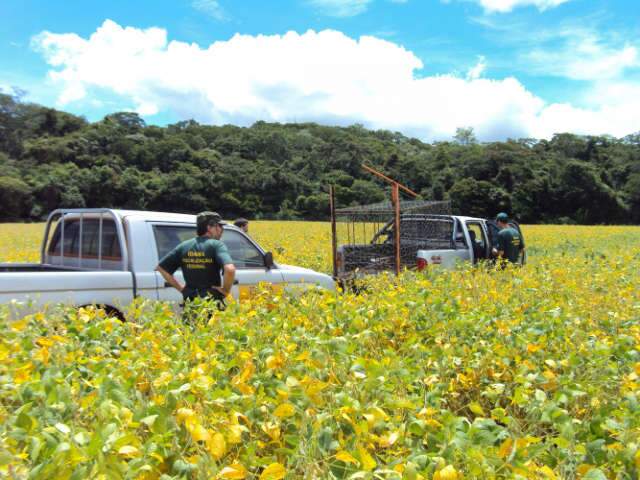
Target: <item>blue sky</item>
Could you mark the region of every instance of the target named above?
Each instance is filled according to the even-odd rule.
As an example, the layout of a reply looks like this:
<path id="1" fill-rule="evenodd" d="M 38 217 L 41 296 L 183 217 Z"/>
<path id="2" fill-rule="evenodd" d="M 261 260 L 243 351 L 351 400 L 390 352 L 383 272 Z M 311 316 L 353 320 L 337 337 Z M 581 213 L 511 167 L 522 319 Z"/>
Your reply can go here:
<path id="1" fill-rule="evenodd" d="M 27 99 L 96 119 L 115 110 L 138 110 L 149 123 L 163 124 L 192 117 L 204 123 L 249 125 L 255 121 L 312 121 L 340 125 L 358 122 L 370 128 L 387 128 L 429 140 L 448 139 L 459 126 L 472 126 L 482 140 L 535 136 L 548 137 L 558 131 L 621 136 L 640 130 L 640 2 L 634 0 L 258 0 L 101 1 L 5 0 L 0 4 L 0 89 L 19 87 L 28 92 Z"/>

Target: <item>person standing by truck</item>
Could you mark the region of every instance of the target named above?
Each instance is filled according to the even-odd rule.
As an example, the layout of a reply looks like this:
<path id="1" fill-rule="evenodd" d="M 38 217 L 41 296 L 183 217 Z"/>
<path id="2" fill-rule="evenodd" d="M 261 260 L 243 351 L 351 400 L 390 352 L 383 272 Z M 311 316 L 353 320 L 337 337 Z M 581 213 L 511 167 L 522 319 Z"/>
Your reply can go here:
<path id="1" fill-rule="evenodd" d="M 219 308 L 224 308 L 224 300 L 230 293 L 235 277 L 235 268 L 226 246 L 221 240 L 224 223 L 218 213 L 205 211 L 198 214 L 196 220 L 197 236 L 181 243 L 161 259 L 156 269 L 171 286 L 181 292 L 186 303 L 197 298 L 211 298 L 217 301 Z M 178 268 L 182 269 L 186 285 L 181 285 L 173 274 Z M 221 270 L 223 275 L 221 280 Z"/>
<path id="2" fill-rule="evenodd" d="M 499 229 L 497 246 L 493 250 L 494 254 L 500 259 L 504 259 L 514 264 L 518 264 L 522 253 L 525 249 L 524 240 L 518 230 L 509 224 L 509 218 L 507 214 L 501 211 L 496 217 L 496 223 Z"/>
<path id="3" fill-rule="evenodd" d="M 245 233 L 248 233 L 249 229 L 249 221 L 245 218 L 239 218 L 234 221 L 234 225 L 239 228 Z"/>

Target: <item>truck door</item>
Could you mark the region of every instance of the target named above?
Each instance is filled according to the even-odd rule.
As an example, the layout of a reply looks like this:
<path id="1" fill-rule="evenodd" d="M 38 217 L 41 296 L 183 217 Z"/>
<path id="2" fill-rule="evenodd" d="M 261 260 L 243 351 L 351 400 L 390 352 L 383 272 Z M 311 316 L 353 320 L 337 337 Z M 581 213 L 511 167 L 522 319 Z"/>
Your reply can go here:
<path id="1" fill-rule="evenodd" d="M 275 266 L 267 268 L 265 262 L 265 253 L 247 236 L 243 233 L 234 229 L 229 228 L 224 230 L 222 240 L 227 247 L 236 268 L 236 284 L 233 289 L 233 297 L 241 301 L 246 300 L 252 296 L 256 290 L 258 284 L 263 284 L 275 290 L 280 291 L 283 287 L 284 278 L 282 272 Z"/>
<path id="2" fill-rule="evenodd" d="M 475 265 L 480 260 L 486 259 L 490 257 L 490 250 L 487 235 L 480 220 L 469 220 L 465 222 L 469 236 L 470 243 L 473 254 L 473 261 Z"/>
<path id="3" fill-rule="evenodd" d="M 253 292 L 259 283 L 271 284 L 278 288 L 282 287 L 283 277 L 280 271 L 276 268 L 267 269 L 265 265 L 264 254 L 247 236 L 240 232 L 230 228 L 225 228 L 222 239 L 228 249 L 236 268 L 236 282 L 232 289 L 232 296 L 240 300 L 248 298 Z M 163 224 L 154 224 L 153 227 L 158 261 L 180 243 L 195 236 L 195 225 Z M 164 280 L 160 274 L 155 271 L 159 300 L 181 302 L 183 297 L 177 290 L 165 284 Z M 184 278 L 180 269 L 173 274 L 183 284 Z"/>

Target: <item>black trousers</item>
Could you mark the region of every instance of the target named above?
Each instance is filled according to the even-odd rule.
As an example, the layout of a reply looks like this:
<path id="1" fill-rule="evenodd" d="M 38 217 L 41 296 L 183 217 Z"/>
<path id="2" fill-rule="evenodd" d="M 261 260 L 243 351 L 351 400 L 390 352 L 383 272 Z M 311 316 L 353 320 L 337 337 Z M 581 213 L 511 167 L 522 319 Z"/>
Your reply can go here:
<path id="1" fill-rule="evenodd" d="M 217 290 L 213 288 L 199 288 L 201 289 L 185 287 L 185 289 L 183 292 L 183 298 L 185 302 L 194 300 L 198 298 L 203 299 L 211 299 L 220 302 L 224 303 L 225 297 Z"/>

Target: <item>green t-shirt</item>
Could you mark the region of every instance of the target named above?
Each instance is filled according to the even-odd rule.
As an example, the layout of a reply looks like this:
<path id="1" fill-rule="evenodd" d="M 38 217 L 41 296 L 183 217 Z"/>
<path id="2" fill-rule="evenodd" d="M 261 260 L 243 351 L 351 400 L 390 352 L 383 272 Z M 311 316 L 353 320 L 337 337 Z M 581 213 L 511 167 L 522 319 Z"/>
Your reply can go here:
<path id="1" fill-rule="evenodd" d="M 519 259 L 520 253 L 524 246 L 524 242 L 518 230 L 512 227 L 508 227 L 501 230 L 498 234 L 498 251 L 504 251 L 504 255 L 510 262 L 517 263 Z"/>
<path id="2" fill-rule="evenodd" d="M 181 243 L 158 262 L 160 267 L 172 274 L 181 267 L 185 281 L 185 288 L 182 295 L 186 298 L 207 296 L 212 286 L 221 286 L 221 271 L 224 265 L 233 263 L 225 244 L 221 241 L 204 237 L 196 237 Z"/>

